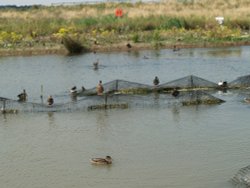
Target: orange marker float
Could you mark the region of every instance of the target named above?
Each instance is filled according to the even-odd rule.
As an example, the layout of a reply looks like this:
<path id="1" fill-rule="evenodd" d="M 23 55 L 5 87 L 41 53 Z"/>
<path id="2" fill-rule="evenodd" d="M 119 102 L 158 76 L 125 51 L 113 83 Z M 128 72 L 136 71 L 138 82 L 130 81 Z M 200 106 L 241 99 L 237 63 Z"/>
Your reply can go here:
<path id="1" fill-rule="evenodd" d="M 118 17 L 122 17 L 123 15 L 123 10 L 121 8 L 117 8 L 115 11 L 115 16 Z"/>

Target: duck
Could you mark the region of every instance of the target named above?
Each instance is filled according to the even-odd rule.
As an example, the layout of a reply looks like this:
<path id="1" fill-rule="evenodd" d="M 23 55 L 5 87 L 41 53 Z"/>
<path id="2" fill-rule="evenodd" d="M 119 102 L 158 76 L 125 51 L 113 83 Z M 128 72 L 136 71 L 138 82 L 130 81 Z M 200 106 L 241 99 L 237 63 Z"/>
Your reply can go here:
<path id="1" fill-rule="evenodd" d="M 246 103 L 250 103 L 250 98 L 244 98 L 244 100 Z"/>
<path id="2" fill-rule="evenodd" d="M 47 104 L 48 106 L 52 106 L 54 104 L 54 100 L 52 96 L 50 94 L 47 100 Z"/>
<path id="3" fill-rule="evenodd" d="M 126 44 L 127 48 L 132 48 L 132 45 L 129 43 Z"/>
<path id="4" fill-rule="evenodd" d="M 23 102 L 27 100 L 27 94 L 25 88 L 22 93 L 20 93 L 17 97 L 19 98 L 18 101 Z"/>
<path id="5" fill-rule="evenodd" d="M 179 51 L 180 51 L 180 47 L 179 49 L 176 45 L 174 45 L 173 50 L 174 52 Z"/>
<path id="6" fill-rule="evenodd" d="M 90 161 L 92 164 L 103 165 L 107 165 L 112 164 L 112 158 L 109 156 L 104 157 L 106 158 L 91 158 Z"/>
<path id="7" fill-rule="evenodd" d="M 223 81 L 219 81 L 218 84 L 218 86 L 222 86 L 223 85 Z"/>
<path id="8" fill-rule="evenodd" d="M 155 86 L 159 85 L 160 82 L 158 77 L 156 75 L 153 81 L 153 83 Z"/>
<path id="9" fill-rule="evenodd" d="M 73 86 L 70 90 L 71 93 L 73 94 L 77 93 L 77 87 L 75 86 Z"/>
<path id="10" fill-rule="evenodd" d="M 175 88 L 172 92 L 172 96 L 177 97 L 178 96 L 180 92 Z"/>

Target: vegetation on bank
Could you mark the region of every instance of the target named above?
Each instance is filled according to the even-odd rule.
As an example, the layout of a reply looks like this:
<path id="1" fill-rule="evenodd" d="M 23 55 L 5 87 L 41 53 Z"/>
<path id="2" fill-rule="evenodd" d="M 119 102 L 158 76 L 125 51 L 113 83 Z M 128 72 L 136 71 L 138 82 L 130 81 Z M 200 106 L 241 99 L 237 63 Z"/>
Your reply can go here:
<path id="1" fill-rule="evenodd" d="M 218 44 L 226 42 L 234 43 L 250 41 L 250 16 L 248 8 L 250 5 L 250 0 L 220 0 L 216 1 L 210 0 L 169 0 L 165 2 L 155 3 L 102 3 L 91 5 L 84 4 L 72 6 L 36 6 L 21 8 L 12 7 L 2 8 L 0 14 L 0 48 L 5 49 L 13 49 L 22 48 L 26 49 L 39 47 L 42 48 L 60 48 L 64 38 L 69 37 L 74 40 L 83 45 L 83 49 L 94 49 L 101 46 L 106 47 L 113 46 L 130 41 L 135 45 L 140 44 L 149 44 L 153 47 L 161 47 L 178 44 L 201 44 L 205 43 L 212 44 Z M 123 12 L 123 17 L 116 17 L 114 13 L 117 8 L 122 8 Z M 220 26 L 215 19 L 216 16 L 224 16 L 224 24 Z"/>

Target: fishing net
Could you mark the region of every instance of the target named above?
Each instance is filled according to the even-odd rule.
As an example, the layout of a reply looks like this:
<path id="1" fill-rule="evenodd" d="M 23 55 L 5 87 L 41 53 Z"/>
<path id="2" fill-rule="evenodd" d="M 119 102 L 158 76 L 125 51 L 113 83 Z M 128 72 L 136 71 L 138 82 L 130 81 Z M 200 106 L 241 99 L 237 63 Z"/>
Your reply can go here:
<path id="1" fill-rule="evenodd" d="M 236 187 L 246 188 L 250 188 L 250 166 L 248 166 L 243 168 L 242 168 L 236 173 L 232 179 L 231 179 L 234 184 L 238 186 Z"/>
<path id="2" fill-rule="evenodd" d="M 46 112 L 67 111 L 71 111 L 71 109 L 74 109 L 74 105 L 76 105 L 72 102 L 70 102 L 62 104 L 55 104 L 51 106 L 46 105 L 48 104 L 40 103 L 25 102 L 21 102 L 14 100 L 9 99 L 5 100 L 1 100 L 0 103 L 1 110 L 7 112 L 5 113 L 9 113 L 28 112 Z"/>
<path id="3" fill-rule="evenodd" d="M 174 88 L 190 90 L 191 89 L 209 89 L 213 88 L 214 89 L 218 87 L 219 86 L 215 83 L 204 79 L 193 75 L 191 75 L 175 80 L 159 85 L 158 89 L 170 89 L 170 90 Z"/>
<path id="4" fill-rule="evenodd" d="M 218 87 L 218 85 L 217 84 L 201 78 L 191 75 L 183 78 L 182 78 L 156 86 L 154 86 L 133 82 L 122 80 L 116 80 L 103 84 L 104 92 L 105 93 L 113 93 L 118 92 L 122 94 L 144 94 L 155 91 L 170 90 L 172 90 L 176 88 L 184 90 L 190 90 L 197 89 L 202 90 L 209 89 L 213 88 L 214 89 Z M 95 95 L 97 94 L 96 87 L 82 91 L 78 91 L 78 95 L 80 96 Z"/>
<path id="5" fill-rule="evenodd" d="M 122 80 L 116 80 L 103 84 L 104 92 L 105 93 L 112 93 L 117 92 L 125 94 L 131 94 L 146 93 L 150 91 L 152 87 L 153 86 L 151 86 L 144 84 Z M 96 87 L 83 91 L 79 91 L 79 96 L 90 95 L 95 95 L 97 94 Z"/>
<path id="6" fill-rule="evenodd" d="M 175 105 L 184 106 L 190 105 L 209 104 L 217 104 L 225 102 L 211 95 L 201 91 L 189 91 L 187 92 L 179 92 L 178 95 L 174 96 L 170 93 L 160 94 L 162 93 L 154 92 L 147 94 L 138 94 L 130 95 L 119 93 L 108 93 L 101 96 L 95 95 L 89 96 L 79 97 L 74 100 L 60 104 L 55 103 L 51 107 L 43 103 L 19 102 L 15 100 L 7 99 L 0 100 L 0 107 L 10 113 L 25 112 L 70 112 L 87 110 L 104 109 L 122 108 L 121 109 L 127 108 L 150 107 L 159 107 L 163 108 L 168 107 Z"/>
<path id="7" fill-rule="evenodd" d="M 182 100 L 182 104 L 186 106 L 191 105 L 208 104 L 219 104 L 224 102 L 226 102 L 222 100 L 209 94 L 202 91 L 194 90 L 196 91 L 193 91 L 183 92 Z"/>
<path id="8" fill-rule="evenodd" d="M 239 77 L 233 81 L 228 84 L 229 88 L 246 88 L 250 87 L 250 75 L 245 75 L 247 76 L 243 76 Z"/>

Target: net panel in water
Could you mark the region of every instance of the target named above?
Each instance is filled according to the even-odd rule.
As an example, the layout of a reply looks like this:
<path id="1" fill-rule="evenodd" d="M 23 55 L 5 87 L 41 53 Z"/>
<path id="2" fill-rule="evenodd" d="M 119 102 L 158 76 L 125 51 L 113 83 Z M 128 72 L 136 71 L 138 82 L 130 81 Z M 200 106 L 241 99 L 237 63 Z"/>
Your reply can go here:
<path id="1" fill-rule="evenodd" d="M 231 88 L 246 88 L 250 87 L 250 75 L 245 75 L 247 76 L 243 76 L 239 77 L 233 81 L 228 84 L 228 87 Z"/>
<path id="2" fill-rule="evenodd" d="M 174 105 L 188 105 L 211 104 L 219 104 L 223 101 L 211 95 L 201 91 L 189 91 L 187 92 L 181 92 L 177 95 L 173 95 L 170 93 L 165 94 L 161 94 L 157 92 L 150 93 L 145 95 L 140 94 L 130 95 L 118 93 L 111 94 L 113 93 L 106 94 L 99 96 L 97 95 L 80 97 L 73 101 L 68 102 L 60 104 L 56 103 L 50 106 L 43 103 L 19 102 L 15 100 L 4 100 L 0 101 L 0 106 L 5 109 L 8 110 L 24 112 L 68 112 L 81 111 L 91 109 L 114 108 L 125 108 L 132 107 L 130 108 L 139 107 L 168 107 Z"/>
<path id="3" fill-rule="evenodd" d="M 224 102 L 226 102 L 222 100 L 207 93 L 202 91 L 196 90 L 194 91 L 183 92 L 182 103 L 182 104 L 186 106 L 191 105 L 208 104 L 219 104 Z"/>
<path id="4" fill-rule="evenodd" d="M 71 102 L 60 104 L 55 104 L 50 106 L 46 104 L 42 103 L 23 102 L 20 102 L 15 100 L 7 99 L 9 100 L 4 100 L 0 101 L 0 106 L 2 111 L 11 112 L 9 113 L 24 112 L 49 112 L 70 111 L 75 109 L 75 103 Z"/>
<path id="5" fill-rule="evenodd" d="M 219 86 L 215 83 L 204 79 L 193 75 L 191 75 L 178 79 L 174 80 L 170 82 L 165 83 L 158 86 L 160 87 L 157 88 L 164 89 L 171 89 L 175 88 L 184 89 L 196 89 L 194 88 L 203 89 L 207 89 L 212 88 L 214 89 L 218 87 Z"/>
<path id="6" fill-rule="evenodd" d="M 113 81 L 103 84 L 104 92 L 105 93 L 112 93 L 116 92 L 129 93 L 135 93 L 133 94 L 140 93 L 144 93 L 151 90 L 151 86 L 145 84 L 141 84 L 139 83 L 122 80 L 113 80 Z M 97 94 L 97 90 L 95 86 L 94 88 L 88 89 L 84 91 L 80 91 L 78 95 L 80 96 L 89 95 L 95 95 Z"/>
<path id="7" fill-rule="evenodd" d="M 218 88 L 218 85 L 215 83 L 196 76 L 190 75 L 167 83 L 156 86 L 149 85 L 133 82 L 122 80 L 116 80 L 103 84 L 104 92 L 105 93 L 111 93 L 118 92 L 124 94 L 145 94 L 156 90 L 159 92 L 165 89 L 168 90 L 173 90 L 174 88 L 190 90 L 195 89 L 201 89 L 199 90 L 209 89 L 213 88 L 214 89 Z M 82 91 L 79 91 L 78 94 L 80 96 L 92 95 L 96 95 L 97 91 L 96 87 Z"/>

